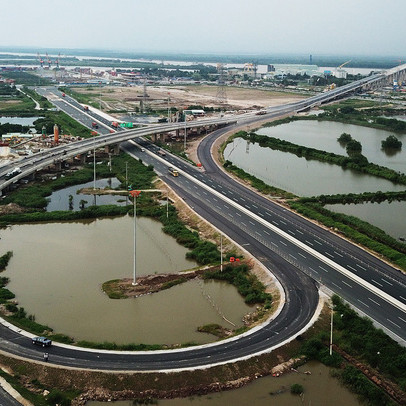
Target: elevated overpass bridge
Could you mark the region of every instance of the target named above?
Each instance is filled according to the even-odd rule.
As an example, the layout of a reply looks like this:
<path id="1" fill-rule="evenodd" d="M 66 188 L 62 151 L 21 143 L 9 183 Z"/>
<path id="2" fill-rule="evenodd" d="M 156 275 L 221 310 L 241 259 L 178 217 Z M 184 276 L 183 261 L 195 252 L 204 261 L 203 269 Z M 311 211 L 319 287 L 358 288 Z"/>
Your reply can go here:
<path id="1" fill-rule="evenodd" d="M 188 129 L 207 127 L 214 128 L 226 126 L 250 124 L 284 115 L 297 113 L 341 98 L 353 94 L 379 88 L 395 81 L 406 81 L 406 63 L 381 73 L 370 76 L 327 92 L 322 93 L 300 101 L 284 105 L 266 108 L 266 115 L 257 116 L 253 113 L 188 122 L 158 124 L 132 130 L 118 131 L 113 134 L 101 135 L 68 144 L 55 147 L 46 151 L 34 154 L 0 167 L 0 193 L 10 185 L 48 166 L 78 155 L 85 154 L 94 149 L 115 145 L 135 138 L 175 131 L 182 131 L 186 133 Z M 6 174 L 17 168 L 22 171 L 8 180 Z"/>

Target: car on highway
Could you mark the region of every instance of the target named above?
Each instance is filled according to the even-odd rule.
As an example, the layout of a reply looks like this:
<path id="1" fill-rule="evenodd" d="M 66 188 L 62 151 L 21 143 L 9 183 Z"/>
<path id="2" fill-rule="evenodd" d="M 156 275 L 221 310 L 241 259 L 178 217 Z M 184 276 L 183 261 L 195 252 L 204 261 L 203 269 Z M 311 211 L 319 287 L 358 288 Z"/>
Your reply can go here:
<path id="1" fill-rule="evenodd" d="M 49 339 L 45 337 L 41 336 L 37 337 L 33 337 L 32 340 L 32 344 L 35 345 L 39 345 L 43 347 L 49 347 L 52 345 L 52 341 Z"/>

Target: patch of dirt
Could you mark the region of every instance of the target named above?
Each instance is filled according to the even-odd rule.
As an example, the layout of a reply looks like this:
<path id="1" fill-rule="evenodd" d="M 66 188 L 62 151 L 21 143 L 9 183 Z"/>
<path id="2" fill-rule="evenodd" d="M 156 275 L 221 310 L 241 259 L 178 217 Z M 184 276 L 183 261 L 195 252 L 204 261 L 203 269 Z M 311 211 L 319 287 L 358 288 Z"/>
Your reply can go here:
<path id="1" fill-rule="evenodd" d="M 14 203 L 8 203 L 10 204 L 0 206 L 0 215 L 9 214 L 16 214 L 26 212 L 26 209 L 25 209 L 18 205 Z"/>
<path id="2" fill-rule="evenodd" d="M 175 107 L 178 109 L 184 109 L 192 105 L 199 105 L 207 107 L 220 108 L 225 108 L 229 110 L 252 109 L 259 109 L 268 106 L 283 104 L 303 99 L 303 95 L 272 90 L 238 87 L 227 87 L 227 105 L 219 104 L 217 97 L 217 86 L 201 85 L 178 85 L 174 86 L 148 86 L 147 89 L 148 98 L 147 102 L 153 109 L 166 111 L 168 108 L 168 96 L 169 98 L 169 107 Z M 101 97 L 104 109 L 109 110 L 120 110 L 124 109 L 133 110 L 140 106 L 140 102 L 143 97 L 143 85 L 131 87 L 105 87 L 101 89 Z M 82 94 L 91 95 L 99 102 L 100 98 L 100 89 L 77 88 L 75 91 Z"/>
<path id="3" fill-rule="evenodd" d="M 135 298 L 141 296 L 158 292 L 166 288 L 172 282 L 180 281 L 182 283 L 200 276 L 204 273 L 206 269 L 195 270 L 186 272 L 182 272 L 174 274 L 158 274 L 142 276 L 138 276 L 136 280 L 136 285 L 133 285 L 133 279 L 129 278 L 119 279 L 121 280 L 107 282 L 103 284 L 103 289 L 107 292 L 112 292 L 123 298 Z"/>

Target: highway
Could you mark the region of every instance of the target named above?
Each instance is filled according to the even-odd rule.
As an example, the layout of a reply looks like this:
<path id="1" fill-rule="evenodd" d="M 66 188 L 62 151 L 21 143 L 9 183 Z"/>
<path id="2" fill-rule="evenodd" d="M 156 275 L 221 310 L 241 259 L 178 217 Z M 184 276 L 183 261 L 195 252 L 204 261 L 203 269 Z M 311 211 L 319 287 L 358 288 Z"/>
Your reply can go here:
<path id="1" fill-rule="evenodd" d="M 314 315 L 318 300 L 316 281 L 326 286 L 396 335 L 400 339 L 406 340 L 406 283 L 404 275 L 366 252 L 293 213 L 232 181 L 217 168 L 211 158 L 210 150 L 212 141 L 228 128 L 217 130 L 205 139 L 199 150 L 199 156 L 205 168 L 204 173 L 168 153 L 165 159 L 156 155 L 156 147 L 146 143 L 146 152 L 141 152 L 130 139 L 154 132 L 158 133 L 171 128 L 184 128 L 184 123 L 173 123 L 102 136 L 67 146 L 53 148 L 49 153 L 36 154 L 34 163 L 31 158 L 19 162 L 23 177 L 57 159 L 63 159 L 92 149 L 94 145 L 100 146 L 127 141 L 121 147 L 129 153 L 142 158 L 143 162 L 153 164 L 157 173 L 161 175 L 193 209 L 250 252 L 275 274 L 284 289 L 286 302 L 280 314 L 271 322 L 245 336 L 200 348 L 195 348 L 165 352 L 118 354 L 111 352 L 91 351 L 55 346 L 50 350 L 50 363 L 98 369 L 127 370 L 165 370 L 191 368 L 231 361 L 265 351 L 300 333 Z M 2 325 L 0 331 L 2 350 L 25 357 L 42 360 L 42 350 L 32 347 L 29 339 Z M 266 118 L 283 115 L 340 95 L 336 93 L 319 95 L 301 102 L 269 109 Z M 243 124 L 263 120 L 264 116 L 247 115 L 243 117 L 211 120 L 212 123 Z M 3 177 L 12 166 L 0 167 L 0 189 L 11 182 Z M 181 175 L 176 178 L 168 175 L 167 165 L 178 167 Z"/>

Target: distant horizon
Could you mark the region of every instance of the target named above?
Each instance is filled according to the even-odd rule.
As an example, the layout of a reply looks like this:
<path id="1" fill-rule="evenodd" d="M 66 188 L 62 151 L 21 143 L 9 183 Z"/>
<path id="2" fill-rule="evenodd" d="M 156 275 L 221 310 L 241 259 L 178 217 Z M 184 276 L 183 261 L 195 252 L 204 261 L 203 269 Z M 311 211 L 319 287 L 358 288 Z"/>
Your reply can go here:
<path id="1" fill-rule="evenodd" d="M 86 47 L 82 48 L 74 47 L 56 47 L 21 45 L 0 45 L 0 52 L 17 52 L 36 53 L 40 51 L 45 52 L 53 51 L 51 52 L 72 51 L 77 53 L 90 52 L 99 52 L 115 54 L 131 54 L 172 55 L 215 56 L 260 56 L 264 57 L 279 56 L 308 57 L 311 55 L 314 57 L 340 57 L 373 58 L 385 59 L 398 58 L 399 60 L 406 57 L 406 50 L 404 55 L 390 54 L 383 55 L 380 53 L 350 53 L 304 52 L 293 52 L 284 51 L 276 52 L 260 51 L 256 52 L 240 51 L 227 51 L 223 52 L 219 51 L 202 51 L 198 52 L 194 50 L 162 50 L 154 49 L 146 50 L 140 49 L 118 48 L 117 49 L 96 47 Z"/>
<path id="2" fill-rule="evenodd" d="M 275 64 L 275 65 L 288 64 L 311 65 L 330 67 L 334 67 L 339 66 L 343 63 L 349 61 L 346 65 L 349 68 L 387 69 L 399 65 L 399 62 L 405 62 L 396 56 L 368 55 L 334 54 L 311 54 L 287 52 L 263 53 L 245 53 L 199 52 L 151 51 L 135 51 L 119 49 L 115 50 L 104 48 L 46 48 L 23 46 L 0 46 L 0 62 L 8 60 L 1 55 L 13 54 L 19 54 L 22 62 L 26 54 L 36 55 L 38 52 L 43 58 L 47 52 L 54 58 L 61 52 L 61 58 L 68 56 L 80 58 L 98 59 L 102 58 L 107 59 L 141 59 L 147 61 L 152 59 L 159 60 L 170 60 L 178 62 L 186 62 L 195 64 L 216 63 L 233 64 L 256 63 L 260 65 Z M 310 55 L 312 55 L 312 63 L 310 63 Z"/>

